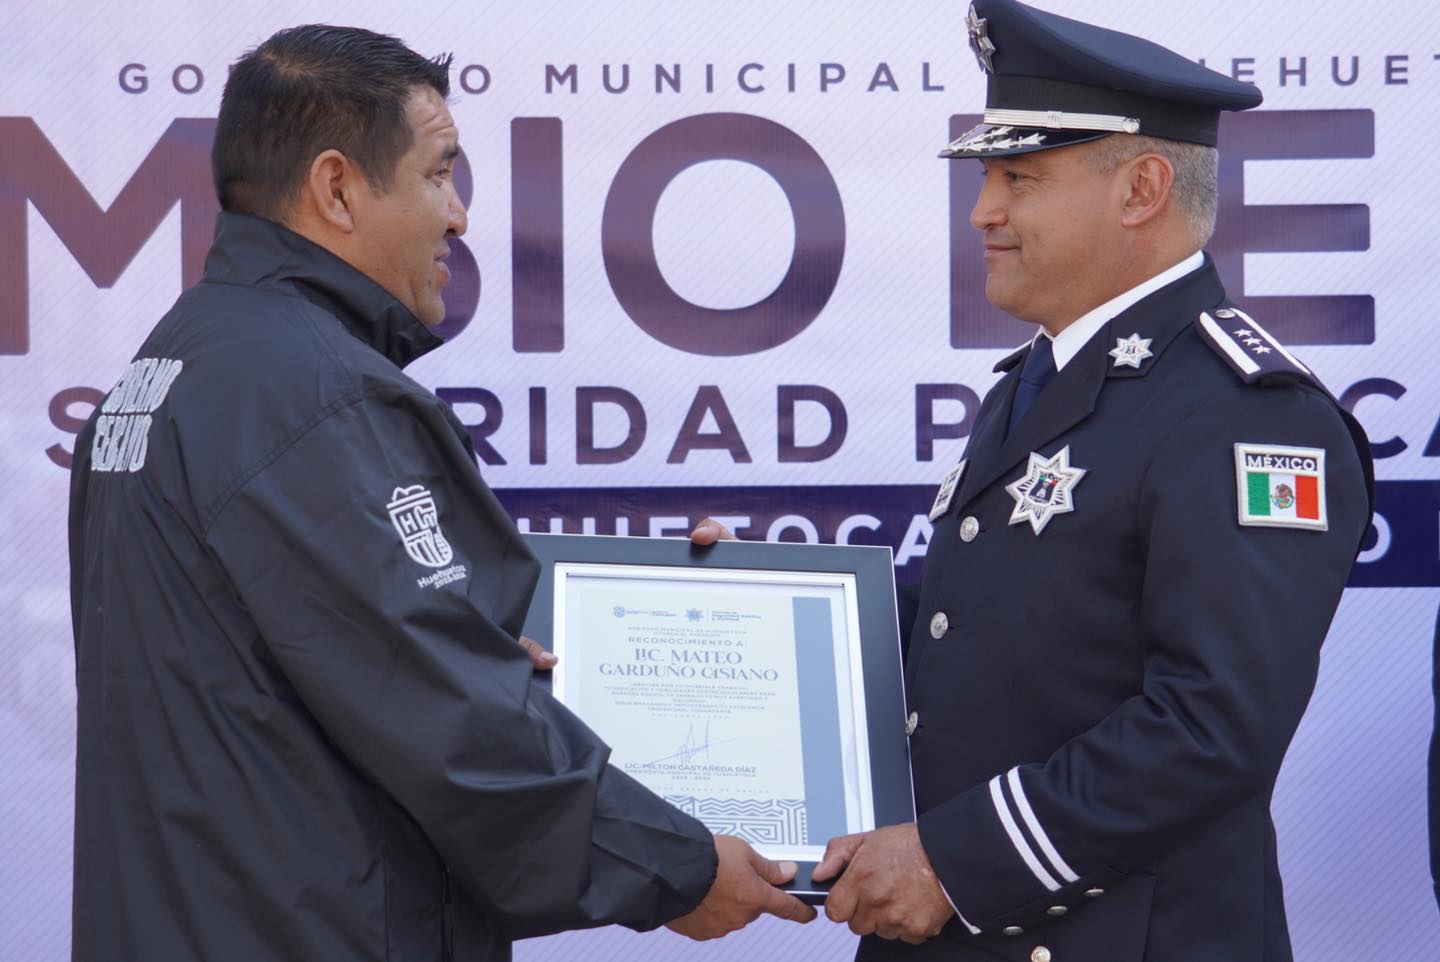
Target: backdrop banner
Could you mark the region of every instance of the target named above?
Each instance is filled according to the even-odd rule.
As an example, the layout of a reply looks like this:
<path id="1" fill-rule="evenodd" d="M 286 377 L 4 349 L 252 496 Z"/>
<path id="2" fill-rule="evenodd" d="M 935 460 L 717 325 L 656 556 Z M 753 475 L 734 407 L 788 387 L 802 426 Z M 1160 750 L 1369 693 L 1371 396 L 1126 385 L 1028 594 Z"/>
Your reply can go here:
<path id="1" fill-rule="evenodd" d="M 880 3 L 521 3 L 423 8 L 373 0 L 223 4 L 162 0 L 116 6 L 60 0 L 5 8 L 0 83 L 0 549 L 0 958 L 39 962 L 68 959 L 74 750 L 74 671 L 65 529 L 68 474 L 75 433 L 180 290 L 199 279 L 216 211 L 207 157 L 227 65 L 278 28 L 308 21 L 348 22 L 395 34 L 423 53 L 455 52 L 452 107 L 465 148 L 456 173 L 471 229 L 454 247 L 445 345 L 409 370 L 451 403 L 472 435 L 487 479 L 525 530 L 682 536 L 705 514 L 723 517 L 745 538 L 893 545 L 900 579 L 917 579 L 931 531 L 926 516 L 936 486 L 959 457 L 995 364 L 1032 330 L 987 306 L 979 235 L 968 223 L 981 166 L 937 159 L 939 148 L 978 119 L 984 82 L 966 43 L 963 0 Z M 1440 210 L 1440 11 L 1420 0 L 1361 6 L 1336 0 L 1159 4 L 1137 0 L 1036 0 L 1045 9 L 1150 37 L 1263 89 L 1264 107 L 1223 120 L 1220 227 L 1210 248 L 1232 296 L 1311 367 L 1370 432 L 1379 480 L 1376 520 L 1326 646 L 1319 687 L 1286 762 L 1274 801 L 1295 955 L 1308 962 L 1401 958 L 1440 941 L 1425 844 L 1424 768 L 1430 723 L 1431 640 L 1440 588 L 1440 382 L 1433 329 L 1435 212 Z M 854 938 L 824 920 L 805 928 L 768 923 L 701 949 L 668 934 L 590 931 L 521 943 L 519 960 L 842 958 Z"/>

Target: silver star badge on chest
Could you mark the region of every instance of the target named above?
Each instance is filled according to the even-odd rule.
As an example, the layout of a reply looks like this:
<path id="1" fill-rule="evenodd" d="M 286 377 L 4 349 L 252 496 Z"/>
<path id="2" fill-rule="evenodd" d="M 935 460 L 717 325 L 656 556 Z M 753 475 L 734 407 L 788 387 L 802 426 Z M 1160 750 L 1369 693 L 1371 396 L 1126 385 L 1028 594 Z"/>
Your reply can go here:
<path id="1" fill-rule="evenodd" d="M 1152 341 L 1141 337 L 1136 333 L 1126 338 L 1116 338 L 1116 347 L 1107 353 L 1115 360 L 1113 366 L 1117 368 L 1126 366 L 1139 369 L 1143 361 L 1154 356 L 1149 349 Z"/>
<path id="2" fill-rule="evenodd" d="M 1016 503 L 1008 523 L 1014 525 L 1028 521 L 1037 537 L 1054 516 L 1074 511 L 1073 490 L 1086 473 L 1086 469 L 1070 465 L 1070 452 L 1068 444 L 1051 459 L 1034 452 L 1030 453 L 1026 474 L 1005 487 Z"/>
<path id="3" fill-rule="evenodd" d="M 992 58 L 997 51 L 995 46 L 988 36 L 988 20 L 978 17 L 973 4 L 969 8 L 966 23 L 969 36 L 969 44 L 975 55 L 980 68 L 987 74 L 994 74 Z"/>

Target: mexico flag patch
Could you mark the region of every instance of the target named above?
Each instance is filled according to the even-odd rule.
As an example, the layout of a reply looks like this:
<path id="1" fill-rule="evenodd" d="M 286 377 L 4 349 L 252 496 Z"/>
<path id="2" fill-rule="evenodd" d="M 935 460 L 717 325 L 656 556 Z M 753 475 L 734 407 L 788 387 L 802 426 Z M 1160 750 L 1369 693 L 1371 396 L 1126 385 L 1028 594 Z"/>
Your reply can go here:
<path id="1" fill-rule="evenodd" d="M 1238 520 L 1241 525 L 1303 528 L 1324 530 L 1328 528 L 1326 505 L 1324 461 L 1326 452 L 1322 449 L 1237 443 L 1235 449 L 1238 505 Z"/>

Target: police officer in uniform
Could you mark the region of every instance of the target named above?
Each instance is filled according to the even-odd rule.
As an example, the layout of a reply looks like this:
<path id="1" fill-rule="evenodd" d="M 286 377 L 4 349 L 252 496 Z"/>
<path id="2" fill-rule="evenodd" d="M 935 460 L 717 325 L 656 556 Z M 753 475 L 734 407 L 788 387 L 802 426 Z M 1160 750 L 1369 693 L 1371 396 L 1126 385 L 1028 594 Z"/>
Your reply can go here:
<path id="1" fill-rule="evenodd" d="M 1227 295 L 1204 247 L 1213 227 L 1218 115 L 1259 105 L 1260 93 L 1153 43 L 1002 0 L 974 0 L 968 15 L 970 42 L 989 83 L 984 122 L 945 148 L 942 156 L 984 168 L 971 223 L 984 234 L 988 299 L 1038 331 L 995 368 L 1005 374 L 984 400 L 962 461 L 941 487 L 906 661 L 917 822 L 833 840 L 815 878 L 836 877 L 825 911 L 863 936 L 858 958 L 1091 962 L 1277 962 L 1291 959 L 1270 803 L 1275 777 L 1315 684 L 1320 649 L 1370 517 L 1371 468 L 1365 436 L 1302 363 Z"/>

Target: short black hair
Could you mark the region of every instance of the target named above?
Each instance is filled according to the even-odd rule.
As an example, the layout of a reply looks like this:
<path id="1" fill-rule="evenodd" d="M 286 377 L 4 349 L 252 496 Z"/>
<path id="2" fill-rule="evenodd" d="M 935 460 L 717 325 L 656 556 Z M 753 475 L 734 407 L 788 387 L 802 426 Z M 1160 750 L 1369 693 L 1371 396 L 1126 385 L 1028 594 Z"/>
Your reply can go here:
<path id="1" fill-rule="evenodd" d="M 212 172 L 220 208 L 281 221 L 300 190 L 315 155 L 335 148 L 357 165 L 367 180 L 379 190 L 387 189 L 401 156 L 410 148 L 413 139 L 405 105 L 416 88 L 428 87 L 448 98 L 450 54 L 427 60 L 396 39 L 360 28 L 313 24 L 281 30 L 241 58 L 233 67 L 224 89 L 212 151 Z"/>

